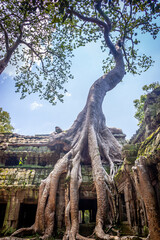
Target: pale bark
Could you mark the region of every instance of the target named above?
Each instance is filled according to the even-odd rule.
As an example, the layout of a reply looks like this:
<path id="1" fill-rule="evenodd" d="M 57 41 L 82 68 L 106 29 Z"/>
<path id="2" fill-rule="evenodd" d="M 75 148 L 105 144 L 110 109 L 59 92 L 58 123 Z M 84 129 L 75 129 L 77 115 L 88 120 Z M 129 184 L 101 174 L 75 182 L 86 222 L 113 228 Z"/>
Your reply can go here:
<path id="1" fill-rule="evenodd" d="M 157 211 L 158 207 L 156 196 L 153 186 L 152 186 L 148 171 L 146 163 L 147 159 L 144 157 L 140 157 L 137 161 L 135 166 L 133 169 L 134 173 L 134 177 L 136 185 L 137 190 L 142 198 L 144 202 L 146 210 L 148 223 L 149 227 L 150 238 L 151 240 L 155 240 L 159 239 L 160 233 L 160 217 Z"/>
<path id="2" fill-rule="evenodd" d="M 22 36 L 23 35 L 22 32 L 22 26 L 20 29 L 20 33 L 18 37 L 17 36 L 17 40 L 12 44 L 13 45 L 9 47 L 9 44 L 7 44 L 8 38 L 8 36 L 6 31 L 4 28 L 6 35 L 5 33 L 6 37 L 5 39 L 6 43 L 6 53 L 4 57 L 2 57 L 4 58 L 0 60 L 0 73 L 1 75 L 3 71 L 4 71 L 8 64 L 13 54 L 21 42 Z M 1 27 L 1 23 L 0 25 Z"/>
<path id="3" fill-rule="evenodd" d="M 85 108 L 83 110 L 78 116 L 72 127 L 65 133 L 62 133 L 52 136 L 48 145 L 53 145 L 57 142 L 66 142 L 70 147 L 69 152 L 61 159 L 57 162 L 53 170 L 47 178 L 42 182 L 40 187 L 38 205 L 35 223 L 29 230 L 33 230 L 43 235 L 44 239 L 52 235 L 54 224 L 54 220 L 56 205 L 56 194 L 60 176 L 65 172 L 70 180 L 66 189 L 65 198 L 65 217 L 66 231 L 63 239 L 86 239 L 78 234 L 79 229 L 78 214 L 79 189 L 82 179 L 81 174 L 80 163 L 89 160 L 91 164 L 94 183 L 96 188 L 97 198 L 97 210 L 95 234 L 102 239 L 116 239 L 104 233 L 103 228 L 105 222 L 107 209 L 110 208 L 110 222 L 111 224 L 115 217 L 115 208 L 111 189 L 112 185 L 112 181 L 114 161 L 120 160 L 120 154 L 121 148 L 120 146 L 109 130 L 105 125 L 105 118 L 102 112 L 102 103 L 107 91 L 111 90 L 123 78 L 124 72 L 124 66 L 121 51 L 117 46 L 117 53 L 116 65 L 114 69 L 97 80 L 92 86 L 90 90 Z M 111 169 L 109 177 L 102 165 L 101 156 L 103 156 L 103 161 L 109 164 Z M 18 235 L 22 232 L 19 230 L 13 234 Z M 84 148 L 87 153 L 87 155 L 84 155 Z M 24 234 L 24 229 L 21 230 Z"/>
<path id="4" fill-rule="evenodd" d="M 0 61 L 0 73 L 1 75 L 7 66 L 11 58 L 13 52 L 11 53 L 6 53 L 6 56 L 1 60 Z"/>
<path id="5" fill-rule="evenodd" d="M 68 152 L 64 157 L 57 162 L 53 170 L 46 180 L 42 181 L 40 188 L 39 195 L 38 205 L 35 223 L 31 228 L 42 235 L 44 239 L 52 235 L 54 224 L 54 219 L 56 207 L 56 193 L 60 177 L 64 172 L 70 180 L 67 184 L 65 192 L 65 219 L 66 231 L 63 240 L 88 239 L 79 235 L 78 207 L 79 197 L 79 188 L 82 181 L 80 163 L 90 162 L 92 169 L 92 173 L 97 195 L 97 206 L 96 225 L 94 233 L 101 239 L 119 239 L 119 237 L 108 236 L 103 230 L 105 223 L 107 210 L 110 209 L 107 220 L 111 223 L 115 220 L 115 206 L 112 194 L 113 183 L 112 178 L 114 174 L 114 162 L 119 161 L 121 157 L 121 147 L 117 141 L 113 136 L 105 124 L 105 118 L 102 111 L 102 104 L 106 93 L 114 88 L 122 79 L 125 73 L 123 58 L 119 45 L 114 46 L 109 38 L 109 25 L 102 21 L 91 18 L 85 17 L 75 12 L 73 13 L 83 20 L 87 21 L 91 20 L 104 28 L 104 36 L 106 43 L 114 57 L 116 65 L 113 70 L 99 78 L 91 87 L 88 96 L 86 104 L 84 108 L 72 126 L 68 131 L 52 135 L 48 144 L 51 146 L 58 143 L 62 143 Z M 110 165 L 110 174 L 109 176 L 103 167 L 101 159 L 103 155 L 103 161 Z M 21 234 L 21 230 L 19 230 L 12 235 Z"/>

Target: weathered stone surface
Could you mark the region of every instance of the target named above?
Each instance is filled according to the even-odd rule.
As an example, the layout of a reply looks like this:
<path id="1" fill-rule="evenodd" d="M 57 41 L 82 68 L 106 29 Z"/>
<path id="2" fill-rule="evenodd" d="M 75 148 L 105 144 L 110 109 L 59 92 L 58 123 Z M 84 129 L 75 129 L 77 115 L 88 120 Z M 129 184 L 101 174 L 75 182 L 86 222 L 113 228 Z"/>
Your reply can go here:
<path id="1" fill-rule="evenodd" d="M 130 142 L 133 144 L 144 141 L 151 133 L 155 132 L 157 128 L 160 124 L 160 87 L 157 88 L 147 95 L 147 97 L 146 101 L 144 105 L 144 111 L 145 117 L 143 122 L 140 127 L 137 131 L 135 135 L 132 137 Z"/>
<path id="2" fill-rule="evenodd" d="M 6 186 L 23 186 L 34 185 L 39 186 L 41 180 L 46 178 L 52 170 L 52 168 L 40 169 L 42 168 L 32 168 L 28 169 L 24 168 L 2 168 L 4 169 L 0 169 L 0 188 Z"/>
<path id="3" fill-rule="evenodd" d="M 158 227 L 159 220 L 157 220 L 160 215 L 160 147 L 160 102 L 160 87 L 147 96 L 147 100 L 144 107 L 145 111 L 145 119 L 142 125 L 135 136 L 131 139 L 130 144 L 124 145 L 123 149 L 122 154 L 124 161 L 122 166 L 119 170 L 115 177 L 115 181 L 117 186 L 119 197 L 120 198 L 124 196 L 121 202 L 120 206 L 124 204 L 125 208 L 120 209 L 120 219 L 123 219 L 125 210 L 127 214 L 127 220 L 132 229 L 140 235 L 148 235 L 148 226 L 150 232 L 154 239 L 156 239 L 154 232 L 158 232 L 160 228 L 160 223 Z M 144 186 L 143 184 L 144 182 L 140 181 L 141 172 L 145 173 L 146 179 Z M 137 170 L 140 166 L 142 170 Z M 154 194 L 150 194 L 151 191 Z M 126 239 L 131 239 L 129 238 L 123 238 Z M 146 181 L 148 182 L 146 185 Z"/>
<path id="4" fill-rule="evenodd" d="M 122 129 L 117 128 L 113 127 L 111 128 L 109 128 L 109 129 L 114 136 L 119 142 L 119 143 L 123 145 L 126 144 L 126 140 L 125 139 L 126 135 L 123 133 Z"/>

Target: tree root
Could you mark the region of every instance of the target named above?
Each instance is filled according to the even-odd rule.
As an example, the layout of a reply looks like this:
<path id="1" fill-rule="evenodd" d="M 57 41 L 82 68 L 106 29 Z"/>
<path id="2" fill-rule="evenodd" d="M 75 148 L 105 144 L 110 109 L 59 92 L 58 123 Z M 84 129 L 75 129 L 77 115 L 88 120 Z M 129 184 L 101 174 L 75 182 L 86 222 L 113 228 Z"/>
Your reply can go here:
<path id="1" fill-rule="evenodd" d="M 158 204 L 156 198 L 156 194 L 151 181 L 150 176 L 148 171 L 147 160 L 144 156 L 141 156 L 140 158 L 136 160 L 136 164 L 135 165 L 132 169 L 134 173 L 134 179 L 137 191 L 138 191 L 144 202 L 147 214 L 148 223 L 150 232 L 149 238 L 153 240 L 157 240 L 159 238 L 160 234 L 160 217 L 158 213 L 157 214 Z"/>
<path id="2" fill-rule="evenodd" d="M 106 217 L 107 205 L 111 206 L 110 207 L 110 217 L 111 223 L 115 216 L 115 206 L 111 190 L 112 182 L 112 177 L 108 175 L 102 165 L 101 158 L 101 154 L 98 149 L 103 149 L 103 154 L 108 160 L 110 167 L 113 167 L 112 161 L 109 155 L 109 151 L 104 148 L 103 142 L 103 138 L 99 133 L 100 138 L 97 138 L 93 125 L 92 124 L 87 132 L 86 129 L 86 125 L 84 125 L 81 136 L 72 149 L 61 159 L 57 162 L 53 170 L 50 174 L 46 179 L 42 181 L 39 189 L 39 193 L 38 204 L 35 222 L 33 226 L 29 228 L 25 228 L 17 230 L 12 236 L 16 236 L 37 233 L 42 234 L 44 240 L 45 239 L 52 235 L 53 230 L 54 226 L 55 210 L 56 206 L 56 194 L 60 177 L 64 173 L 66 173 L 66 179 L 68 179 L 67 185 L 65 191 L 65 219 L 66 231 L 64 235 L 63 240 L 70 239 L 91 239 L 81 236 L 78 232 L 79 226 L 78 213 L 79 191 L 80 186 L 82 181 L 81 171 L 81 167 L 80 163 L 83 162 L 82 154 L 81 153 L 84 147 L 84 144 L 87 143 L 88 145 L 89 154 L 91 161 L 93 178 L 96 189 L 97 195 L 97 209 L 96 224 L 95 233 L 99 238 L 104 239 L 112 239 L 109 235 L 104 233 L 103 229 L 103 225 Z"/>
<path id="3" fill-rule="evenodd" d="M 42 181 L 39 190 L 38 206 L 34 225 L 30 228 L 17 230 L 12 236 L 14 236 L 27 233 L 27 231 L 31 230 L 42 235 L 42 239 L 46 239 L 52 235 L 54 228 L 56 205 L 56 195 L 60 178 L 63 173 L 65 173 L 67 182 L 65 192 L 65 223 L 66 229 L 63 240 L 71 240 L 80 239 L 84 240 L 91 239 L 79 235 L 79 221 L 78 217 L 79 197 L 79 189 L 82 181 L 81 170 L 81 164 L 90 164 L 92 167 L 92 174 L 97 196 L 97 203 L 96 226 L 94 232 L 100 239 L 120 239 L 118 238 L 104 233 L 103 228 L 107 221 L 110 225 L 115 221 L 116 211 L 113 195 L 114 184 L 113 183 L 113 177 L 115 173 L 114 163 L 121 160 L 121 147 L 117 141 L 106 126 L 105 123 L 105 118 L 102 112 L 102 103 L 107 91 L 109 91 L 119 83 L 123 77 L 124 73 L 124 68 L 122 55 L 116 49 L 117 53 L 116 67 L 112 71 L 98 79 L 92 86 L 90 89 L 86 105 L 72 126 L 68 131 L 57 134 L 53 134 L 50 139 L 48 145 L 52 146 L 58 143 L 63 143 L 63 149 L 68 152 L 60 159 L 56 163 L 53 170 L 46 179 Z M 110 166 L 110 174 L 107 173 L 103 166 L 102 161 Z"/>
<path id="4" fill-rule="evenodd" d="M 96 132 L 93 125 L 89 124 L 90 128 L 86 131 L 86 125 L 84 125 L 81 136 L 74 146 L 63 158 L 59 159 L 55 166 L 53 170 L 45 180 L 42 180 L 39 190 L 38 204 L 35 222 L 33 226 L 29 228 L 20 229 L 13 233 L 12 236 L 16 236 L 37 233 L 42 235 L 42 239 L 46 239 L 52 235 L 54 226 L 54 222 L 56 205 L 56 194 L 60 177 L 64 173 L 66 173 L 66 178 L 67 184 L 65 191 L 65 220 L 66 230 L 64 235 L 63 240 L 79 239 L 86 240 L 91 238 L 81 236 L 78 232 L 79 226 L 78 214 L 79 196 L 79 190 L 82 180 L 81 171 L 81 167 L 80 163 L 84 161 L 81 153 L 82 153 L 85 144 L 87 143 L 90 160 L 91 161 L 93 178 L 97 194 L 97 209 L 95 233 L 99 238 L 104 239 L 119 239 L 117 238 L 112 238 L 108 234 L 104 234 L 103 227 L 106 217 L 106 213 L 108 210 L 110 208 L 110 212 L 108 214 L 110 222 L 111 224 L 115 217 L 115 206 L 113 196 L 111 190 L 113 186 L 112 177 L 108 175 L 102 165 L 101 158 L 101 154 L 99 149 L 102 149 L 103 155 L 108 161 L 113 173 L 113 161 L 109 155 L 110 153 L 109 149 L 107 150 L 104 146 L 104 131 L 103 134 L 103 138 L 99 133 L 99 137 L 97 137 Z M 111 207 L 107 207 L 108 205 Z"/>
<path id="5" fill-rule="evenodd" d="M 95 240 L 92 238 L 82 236 L 79 234 L 77 234 L 76 237 L 77 240 Z"/>
<path id="6" fill-rule="evenodd" d="M 11 237 L 18 236 L 33 235 L 35 233 L 34 226 L 33 224 L 31 227 L 27 228 L 21 228 L 14 232 L 11 236 Z"/>

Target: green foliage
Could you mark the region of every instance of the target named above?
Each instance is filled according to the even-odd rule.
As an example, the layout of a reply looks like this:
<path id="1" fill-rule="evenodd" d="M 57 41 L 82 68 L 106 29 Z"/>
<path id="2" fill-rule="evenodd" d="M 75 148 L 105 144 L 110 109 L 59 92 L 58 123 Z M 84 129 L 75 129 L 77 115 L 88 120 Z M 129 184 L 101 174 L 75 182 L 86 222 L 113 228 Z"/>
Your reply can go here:
<path id="1" fill-rule="evenodd" d="M 53 14 L 52 19 L 44 10 L 34 6 L 34 1 L 23 1 L 16 1 L 2 0 L 2 4 L 0 6 L 1 21 L 8 34 L 8 44 L 10 48 L 14 46 L 21 32 L 23 33 L 22 37 L 19 42 L 19 46 L 15 50 L 10 61 L 11 64 L 16 66 L 16 71 L 15 84 L 18 92 L 21 92 L 21 98 L 23 98 L 27 95 L 35 92 L 39 93 L 40 98 L 48 99 L 53 105 L 56 101 L 56 98 L 62 101 L 65 90 L 62 86 L 67 81 L 68 77 L 71 78 L 70 71 L 71 63 L 69 59 L 72 55 L 71 51 L 72 49 L 71 42 L 72 38 L 70 30 L 62 28 L 59 26 L 58 22 L 52 23 L 54 16 L 53 9 L 50 10 Z M 1 59 L 4 59 L 6 52 L 6 40 L 4 32 L 2 28 L 0 28 L 1 36 L 0 40 L 1 42 L 1 46 L 0 51 L 2 52 Z"/>
<path id="2" fill-rule="evenodd" d="M 14 232 L 15 232 L 16 229 L 12 227 L 7 227 L 9 228 L 4 228 L 6 229 L 2 230 L 2 234 L 4 234 L 4 236 L 9 236 Z"/>
<path id="3" fill-rule="evenodd" d="M 19 162 L 19 166 L 22 166 L 23 165 L 23 161 L 22 157 L 20 157 Z"/>
<path id="4" fill-rule="evenodd" d="M 11 133 L 13 130 L 14 129 L 11 125 L 10 120 L 10 116 L 8 112 L 2 110 L 4 109 L 0 108 L 0 133 Z"/>
<path id="5" fill-rule="evenodd" d="M 148 158 L 148 156 L 152 157 L 151 156 L 154 152 L 157 153 L 159 149 L 160 143 L 160 141 L 158 137 L 160 133 L 160 127 L 158 127 L 156 131 L 151 134 L 146 138 L 144 142 L 142 142 L 138 151 L 138 155 L 137 155 L 138 157 L 143 156 L 147 156 Z M 149 162 L 150 158 L 147 159 Z"/>
<path id="6" fill-rule="evenodd" d="M 125 60 L 126 71 L 135 74 L 148 69 L 153 63 L 151 57 L 139 53 L 138 44 L 140 43 L 139 36 L 140 33 L 144 34 L 149 33 L 155 39 L 159 32 L 160 28 L 157 24 L 156 20 L 160 14 L 160 6 L 159 1 L 141 1 L 119 0 L 105 1 L 92 0 L 88 1 L 84 0 L 61 0 L 57 1 L 45 0 L 25 0 L 21 1 L 15 0 L 1 0 L 0 9 L 0 43 L 1 41 L 0 50 L 1 54 L 0 58 L 0 62 L 5 59 L 7 51 L 12 49 L 12 55 L 10 59 L 10 64 L 15 65 L 17 70 L 16 71 L 15 84 L 18 92 L 21 92 L 21 98 L 23 98 L 28 94 L 38 92 L 40 97 L 46 99 L 54 105 L 58 100 L 63 101 L 63 97 L 66 91 L 64 84 L 73 77 L 70 72 L 71 64 L 71 60 L 75 48 L 83 46 L 92 41 L 96 42 L 97 40 L 102 39 L 102 32 L 101 26 L 90 20 L 93 19 L 99 19 L 104 22 L 107 20 L 96 9 L 100 3 L 104 13 L 110 20 L 112 25 L 111 34 L 111 38 L 114 44 L 120 39 Z M 103 61 L 103 68 L 105 72 L 113 68 L 114 62 L 110 54 L 107 59 Z M 88 18 L 88 21 L 81 19 L 75 15 L 75 11 Z M 102 51 L 106 51 L 106 42 L 102 40 Z"/>
<path id="7" fill-rule="evenodd" d="M 149 228 L 146 226 L 144 226 L 143 229 L 144 233 L 144 237 L 147 237 L 149 233 Z"/>
<path id="8" fill-rule="evenodd" d="M 138 121 L 138 125 L 141 125 L 144 119 L 144 104 L 146 100 L 147 96 L 148 93 L 160 86 L 160 84 L 157 82 L 155 82 L 151 84 L 147 86 L 148 85 L 144 85 L 142 89 L 145 91 L 145 94 L 141 95 L 140 98 L 141 99 L 135 99 L 134 101 L 134 105 L 136 109 L 135 117 Z"/>
<path id="9" fill-rule="evenodd" d="M 58 3 L 52 3 L 52 1 L 34 1 L 2 0 L 2 4 L 0 6 L 0 13 L 1 17 L 0 22 L 0 53 L 1 51 L 0 61 L 5 59 L 7 48 L 11 49 L 16 43 L 18 44 L 14 51 L 10 60 L 10 64 L 16 66 L 16 74 L 15 81 L 16 91 L 21 93 L 21 99 L 25 98 L 27 94 L 35 93 L 35 92 L 39 93 L 39 97 L 47 100 L 55 105 L 58 100 L 63 102 L 63 98 L 66 91 L 64 85 L 68 80 L 73 78 L 70 72 L 71 64 L 71 59 L 73 56 L 73 50 L 80 46 L 84 46 L 86 42 L 89 42 L 93 40 L 97 40 L 101 34 L 97 32 L 94 33 L 92 28 L 92 36 L 88 35 L 90 31 L 87 23 L 83 28 L 83 35 L 81 34 L 82 30 L 80 26 L 76 26 L 78 20 L 73 19 L 71 23 L 71 19 L 66 19 L 65 24 L 63 17 L 59 12 Z M 7 42 L 5 32 L 7 34 L 8 44 Z M 22 34 L 21 40 L 19 39 L 21 32 Z"/>
<path id="10" fill-rule="evenodd" d="M 84 213 L 84 219 L 85 223 L 89 223 L 90 221 L 90 215 L 89 210 L 85 210 Z"/>
<path id="11" fill-rule="evenodd" d="M 110 19 L 112 27 L 110 36 L 114 44 L 119 40 L 121 41 L 122 49 L 124 56 L 125 60 L 126 72 L 130 72 L 134 74 L 139 74 L 143 71 L 146 71 L 154 62 L 150 56 L 148 56 L 144 53 L 140 53 L 138 46 L 140 42 L 139 37 L 140 33 L 144 34 L 148 33 L 155 39 L 159 32 L 160 28 L 155 20 L 160 16 L 160 5 L 159 1 L 141 1 L 133 0 L 135 1 L 125 0 L 111 0 L 113 1 L 99 0 L 86 1 L 78 0 L 65 0 L 67 1 L 59 0 L 57 6 L 59 9 L 59 13 L 63 16 L 63 20 L 70 19 L 75 19 L 73 10 L 85 16 L 92 18 L 100 19 L 105 22 L 104 16 L 100 15 L 97 9 L 96 5 L 101 5 L 105 15 Z M 110 70 L 114 67 L 114 61 L 111 54 L 103 62 L 103 68 L 104 72 L 108 72 Z M 101 31 L 100 27 L 96 30 L 96 24 L 92 22 L 91 30 L 86 33 L 92 37 L 92 33 L 95 33 L 95 31 Z M 101 47 L 102 51 L 106 51 L 107 48 L 104 39 L 100 38 L 102 39 L 102 43 Z M 80 24 L 81 20 L 77 22 Z M 82 32 L 83 34 L 83 27 Z"/>
<path id="12" fill-rule="evenodd" d="M 65 182 L 65 183 L 69 183 L 71 179 L 71 177 L 70 176 L 66 177 Z"/>
<path id="13" fill-rule="evenodd" d="M 157 3 L 157 1 L 149 5 L 149 1 L 114 1 L 109 1 L 111 5 L 107 8 L 106 6 L 106 13 L 111 20 L 112 24 L 112 31 L 113 33 L 111 37 L 114 43 L 120 39 L 122 46 L 122 50 L 124 55 L 126 72 L 129 72 L 133 74 L 139 74 L 143 71 L 147 71 L 149 67 L 153 65 L 154 61 L 152 60 L 151 56 L 147 56 L 146 54 L 141 52 L 138 46 L 140 43 L 139 35 L 149 33 L 155 40 L 159 32 L 160 28 L 156 22 L 155 18 L 159 17 L 159 12 L 160 4 Z M 103 70 L 106 72 L 113 68 L 114 64 L 113 58 L 109 55 L 103 62 Z M 106 51 L 106 47 L 102 45 L 103 51 Z M 153 10 L 152 5 L 154 5 L 154 12 Z"/>
<path id="14" fill-rule="evenodd" d="M 64 235 L 65 231 L 66 230 L 62 228 L 58 228 L 57 231 L 56 238 L 53 238 L 50 240 L 55 239 L 62 239 Z"/>

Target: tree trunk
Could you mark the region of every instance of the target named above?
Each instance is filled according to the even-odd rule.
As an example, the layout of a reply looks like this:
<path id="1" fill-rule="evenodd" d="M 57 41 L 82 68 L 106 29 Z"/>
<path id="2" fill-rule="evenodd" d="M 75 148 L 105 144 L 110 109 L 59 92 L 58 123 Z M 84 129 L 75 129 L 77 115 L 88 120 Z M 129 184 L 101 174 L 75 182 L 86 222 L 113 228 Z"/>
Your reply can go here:
<path id="1" fill-rule="evenodd" d="M 150 238 L 151 240 L 155 240 L 159 239 L 160 233 L 160 217 L 157 211 L 158 207 L 156 196 L 153 186 L 152 186 L 148 171 L 146 164 L 147 159 L 144 157 L 140 157 L 136 163 L 136 166 L 133 168 L 134 172 L 134 177 L 137 189 L 144 202 L 146 208 L 147 216 L 149 227 Z"/>
<path id="2" fill-rule="evenodd" d="M 50 175 L 40 184 L 38 206 L 34 225 L 27 230 L 41 233 L 44 239 L 52 235 L 54 226 L 54 220 L 56 205 L 56 194 L 60 177 L 62 173 L 66 173 L 68 178 L 70 179 L 65 194 L 65 220 L 66 230 L 63 240 L 67 239 L 71 240 L 76 239 L 86 239 L 78 234 L 79 228 L 78 214 L 79 188 L 82 181 L 80 164 L 89 161 L 92 167 L 92 173 L 97 195 L 97 208 L 95 234 L 102 239 L 120 239 L 118 238 L 109 236 L 102 230 L 106 219 L 107 210 L 109 205 L 110 211 L 110 224 L 115 219 L 115 207 L 112 195 L 112 185 L 113 187 L 112 177 L 114 173 L 114 162 L 120 160 L 121 156 L 121 147 L 117 141 L 106 126 L 105 123 L 105 118 L 102 112 L 102 103 L 106 93 L 116 86 L 122 79 L 124 75 L 124 65 L 121 51 L 117 45 L 116 52 L 116 65 L 114 69 L 97 80 L 90 89 L 86 105 L 72 126 L 67 132 L 63 132 L 56 135 L 52 135 L 49 142 L 49 145 L 53 145 L 58 142 L 62 142 L 66 144 L 65 147 L 68 148 L 68 153 L 63 158 L 59 159 Z M 110 165 L 110 175 L 108 175 L 103 167 L 101 159 L 102 155 L 105 161 Z M 27 229 L 20 229 L 13 234 L 14 236 L 26 233 Z"/>
<path id="3" fill-rule="evenodd" d="M 65 193 L 65 219 L 66 231 L 64 235 L 63 240 L 87 239 L 79 235 L 78 205 L 79 199 L 79 188 L 82 181 L 80 163 L 84 164 L 86 162 L 91 164 L 93 179 L 97 195 L 97 208 L 95 234 L 101 239 L 118 239 L 120 238 L 110 236 L 103 231 L 106 218 L 108 216 L 108 222 L 113 223 L 115 216 L 115 206 L 112 194 L 113 181 L 112 178 L 114 174 L 114 162 L 121 160 L 121 147 L 117 141 L 106 126 L 105 123 L 105 118 L 102 111 L 102 104 L 106 93 L 114 88 L 122 79 L 125 73 L 122 53 L 118 43 L 115 47 L 109 37 L 111 26 L 108 17 L 106 22 L 93 18 L 85 17 L 79 13 L 72 10 L 72 13 L 82 20 L 96 23 L 99 27 L 103 28 L 105 41 L 113 56 L 116 64 L 114 68 L 108 73 L 99 78 L 91 87 L 88 96 L 86 104 L 84 108 L 72 126 L 68 131 L 60 133 L 56 135 L 52 135 L 49 142 L 49 145 L 53 145 L 60 142 L 64 144 L 64 148 L 68 150 L 67 154 L 63 158 L 59 159 L 50 175 L 40 184 L 38 206 L 34 225 L 27 230 L 41 233 L 44 239 L 45 239 L 52 235 L 54 227 L 54 220 L 56 205 L 56 194 L 60 177 L 65 172 L 69 181 Z M 110 175 L 107 174 L 102 164 L 102 157 L 105 162 L 110 165 Z M 26 233 L 27 229 L 20 229 L 13 234 L 14 236 Z M 99 4 L 97 4 L 97 9 L 102 16 L 104 16 Z M 110 212 L 107 213 L 108 208 Z"/>
<path id="4" fill-rule="evenodd" d="M 5 58 L 1 60 L 0 63 L 0 74 L 2 74 L 2 73 L 5 69 L 6 68 L 9 61 L 5 61 L 7 60 Z"/>
<path id="5" fill-rule="evenodd" d="M 0 60 L 0 73 L 1 75 L 3 71 L 4 71 L 8 64 L 13 54 L 21 42 L 22 35 L 22 31 L 19 36 L 18 38 L 17 36 L 17 39 L 13 44 L 12 46 L 7 48 L 6 51 L 6 53 L 4 57 L 2 57 L 4 58 Z"/>

